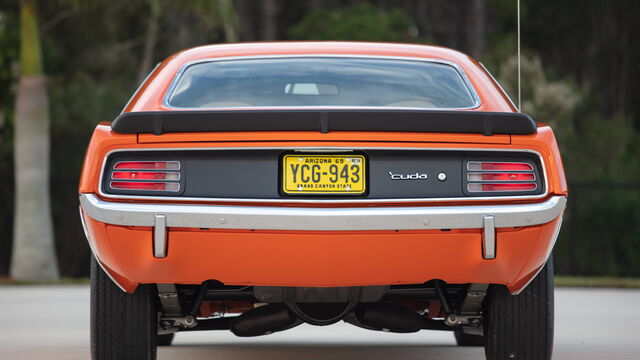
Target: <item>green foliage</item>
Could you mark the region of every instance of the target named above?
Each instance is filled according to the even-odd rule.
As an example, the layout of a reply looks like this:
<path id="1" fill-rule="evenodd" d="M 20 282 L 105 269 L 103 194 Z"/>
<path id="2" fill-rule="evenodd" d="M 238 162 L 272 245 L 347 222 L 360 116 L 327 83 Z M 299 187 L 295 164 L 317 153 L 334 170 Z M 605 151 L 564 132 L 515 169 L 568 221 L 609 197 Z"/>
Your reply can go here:
<path id="1" fill-rule="evenodd" d="M 51 191 L 53 195 L 52 210 L 56 229 L 57 249 L 62 261 L 60 265 L 64 274 L 80 275 L 85 274 L 88 262 L 89 251 L 75 215 L 70 215 L 70 210 L 77 206 L 77 182 L 81 169 L 84 152 L 96 123 L 113 119 L 127 101 L 135 86 L 130 80 L 122 77 L 115 77 L 107 81 L 100 80 L 88 73 L 80 71 L 68 77 L 50 77 L 49 82 L 51 105 L 51 140 L 52 150 L 51 167 L 52 171 L 51 182 Z"/>
<path id="2" fill-rule="evenodd" d="M 21 19 L 20 32 L 21 36 L 20 53 L 21 58 L 20 61 L 22 75 L 27 76 L 39 75 L 42 74 L 42 57 L 40 45 L 40 36 L 38 26 L 38 15 L 36 3 L 33 1 L 22 1 L 21 6 Z"/>
<path id="3" fill-rule="evenodd" d="M 341 8 L 331 9 L 322 8 L 311 11 L 297 24 L 292 27 L 288 33 L 290 40 L 341 40 L 364 41 L 415 41 L 414 28 L 413 22 L 402 10 L 396 9 L 385 11 L 375 7 L 371 4 L 362 2 L 354 5 Z"/>
<path id="4" fill-rule="evenodd" d="M 238 26 L 235 11 L 231 0 L 217 0 L 219 11 L 219 16 L 222 21 L 225 31 L 225 40 L 228 42 L 238 42 L 237 30 Z"/>
<path id="5" fill-rule="evenodd" d="M 552 125 L 556 132 L 570 131 L 571 122 L 582 96 L 569 82 L 560 80 L 549 80 L 541 61 L 540 57 L 523 55 L 521 59 L 522 93 L 522 112 L 529 114 L 538 121 Z M 498 79 L 501 84 L 514 101 L 517 101 L 517 72 L 518 60 L 516 55 L 505 56 L 505 61 L 501 64 Z"/>
<path id="6" fill-rule="evenodd" d="M 14 13 L 0 10 L 0 99 L 4 99 L 0 104 L 0 133 L 4 136 L 0 136 L 0 145 L 5 137 L 2 132 L 7 125 L 9 116 L 8 112 L 12 110 L 13 91 L 11 84 L 14 77 L 14 71 L 15 67 L 13 65 L 18 57 L 17 24 L 16 18 Z"/>
<path id="7" fill-rule="evenodd" d="M 59 0 L 57 4 L 52 2 L 42 3 L 42 12 L 49 14 L 48 18 L 55 18 L 68 13 L 66 18 L 50 28 L 42 39 L 51 104 L 51 163 L 52 175 L 51 180 L 52 206 L 61 271 L 63 275 L 77 276 L 85 275 L 88 268 L 89 251 L 77 214 L 77 184 L 85 150 L 93 130 L 99 122 L 112 121 L 122 109 L 138 85 L 137 74 L 145 46 L 148 18 L 155 14 L 160 24 L 157 43 L 153 46 L 153 64 L 165 58 L 175 51 L 209 42 L 218 42 L 224 39 L 224 33 L 218 20 L 218 5 L 209 1 L 177 2 L 162 0 L 119 2 L 99 0 Z M 183 23 L 189 23 L 189 27 L 177 26 Z"/>
<path id="8" fill-rule="evenodd" d="M 522 0 L 523 60 L 523 110 L 541 121 L 552 125 L 560 146 L 570 186 L 570 203 L 556 251 L 556 268 L 559 273 L 583 275 L 640 276 L 640 185 L 637 179 L 640 172 L 640 102 L 634 100 L 640 90 L 638 65 L 640 29 L 635 24 L 640 2 L 607 2 L 587 0 L 577 7 L 569 0 L 545 4 L 531 0 Z M 39 8 L 44 72 L 48 75 L 51 108 L 52 170 L 51 186 L 58 252 L 63 276 L 87 275 L 89 251 L 78 221 L 76 187 L 85 148 L 97 122 L 113 120 L 136 88 L 145 48 L 152 48 L 151 65 L 182 49 L 203 44 L 243 38 L 244 31 L 254 32 L 248 39 L 260 39 L 264 16 L 261 2 L 249 0 L 190 0 L 186 1 L 154 0 L 125 1 L 119 0 L 39 0 Z M 278 0 L 279 12 L 275 18 L 277 33 L 289 40 L 346 40 L 416 42 L 428 39 L 433 43 L 464 50 L 468 43 L 466 3 L 446 0 L 366 1 L 334 0 L 312 1 Z M 13 204 L 13 120 L 14 90 L 19 73 L 20 1 L 0 0 L 0 198 L 7 204 Z M 486 0 L 486 49 L 480 58 L 516 100 L 516 9 L 514 0 Z M 0 207 L 0 274 L 6 273 L 12 228 L 12 205 Z M 157 22 L 157 40 L 148 47 L 146 35 L 154 18 Z"/>
<path id="9" fill-rule="evenodd" d="M 560 146 L 563 150 L 564 161 L 570 183 L 570 202 L 567 212 L 565 225 L 557 245 L 558 271 L 565 274 L 622 276 L 638 276 L 640 272 L 640 185 L 637 178 L 640 173 L 640 163 L 639 152 L 640 135 L 628 118 L 618 116 L 606 121 L 596 114 L 592 113 L 581 116 L 576 114 L 572 134 L 559 132 L 559 136 L 565 136 Z"/>
<path id="10" fill-rule="evenodd" d="M 640 185 L 637 178 L 640 170 L 640 135 L 629 118 L 620 115 L 605 119 L 599 115 L 593 105 L 596 101 L 586 101 L 585 96 L 568 80 L 550 80 L 539 57 L 526 55 L 522 59 L 522 74 L 523 112 L 530 114 L 537 120 L 552 125 L 562 151 L 566 174 L 570 184 L 569 204 L 560 238 L 556 246 L 556 272 L 564 274 L 585 275 L 638 276 L 640 272 Z M 502 64 L 499 78 L 501 83 L 511 95 L 517 93 L 517 59 L 514 55 Z"/>
<path id="11" fill-rule="evenodd" d="M 562 287 L 587 287 L 610 288 L 631 288 L 636 289 L 640 288 L 640 278 L 620 277 L 589 277 L 567 276 L 556 276 L 554 279 L 555 286 Z"/>
<path id="12" fill-rule="evenodd" d="M 0 252 L 0 274 L 7 274 L 9 267 L 9 257 L 11 253 L 11 246 L 13 230 L 13 195 L 14 191 L 13 172 L 13 141 L 14 91 L 13 80 L 17 75 L 19 56 L 19 21 L 18 6 L 6 7 L 6 10 L 0 10 L 0 198 L 2 202 L 0 206 Z"/>
<path id="13" fill-rule="evenodd" d="M 640 248 L 637 243 L 640 238 L 640 209 L 637 205 L 640 200 L 639 192 L 630 188 L 613 186 L 609 183 L 602 186 L 574 186 L 569 199 L 569 207 L 565 216 L 565 225 L 556 246 L 556 270 L 562 274 L 588 275 L 628 277 L 640 275 Z"/>

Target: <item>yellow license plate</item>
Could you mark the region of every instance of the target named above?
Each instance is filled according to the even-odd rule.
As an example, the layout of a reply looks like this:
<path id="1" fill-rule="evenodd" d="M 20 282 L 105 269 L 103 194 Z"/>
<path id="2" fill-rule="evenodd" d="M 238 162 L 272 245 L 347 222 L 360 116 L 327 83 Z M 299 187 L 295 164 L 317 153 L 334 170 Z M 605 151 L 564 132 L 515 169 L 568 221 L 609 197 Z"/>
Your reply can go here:
<path id="1" fill-rule="evenodd" d="M 288 154 L 283 157 L 282 172 L 283 193 L 288 194 L 365 194 L 366 186 L 365 172 L 366 160 L 363 155 L 310 155 Z"/>

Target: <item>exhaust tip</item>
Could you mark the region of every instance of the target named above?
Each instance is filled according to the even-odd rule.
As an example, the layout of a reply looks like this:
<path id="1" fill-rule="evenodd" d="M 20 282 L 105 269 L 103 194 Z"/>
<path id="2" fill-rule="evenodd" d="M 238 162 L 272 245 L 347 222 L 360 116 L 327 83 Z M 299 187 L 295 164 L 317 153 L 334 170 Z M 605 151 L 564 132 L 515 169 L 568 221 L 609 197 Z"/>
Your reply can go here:
<path id="1" fill-rule="evenodd" d="M 301 322 L 284 304 L 270 304 L 252 309 L 240 315 L 233 320 L 231 324 L 231 332 L 235 335 L 241 337 L 251 337 L 271 334 L 272 333 L 285 330 L 299 325 Z"/>
<path id="2" fill-rule="evenodd" d="M 417 332 L 425 327 L 425 322 L 423 317 L 416 312 L 404 306 L 388 302 L 378 302 L 360 305 L 354 314 L 359 324 L 354 325 L 363 325 L 367 328 L 377 330 L 381 330 L 398 333 L 406 333 Z"/>

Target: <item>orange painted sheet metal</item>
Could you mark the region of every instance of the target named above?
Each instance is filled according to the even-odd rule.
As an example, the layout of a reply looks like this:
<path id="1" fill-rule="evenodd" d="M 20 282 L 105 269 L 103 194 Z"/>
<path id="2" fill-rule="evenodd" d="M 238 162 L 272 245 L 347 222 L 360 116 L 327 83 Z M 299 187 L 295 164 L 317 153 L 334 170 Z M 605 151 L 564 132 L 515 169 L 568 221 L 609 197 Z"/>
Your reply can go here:
<path id="1" fill-rule="evenodd" d="M 508 285 L 512 291 L 525 284 L 526 276 L 541 266 L 546 259 L 558 219 L 544 225 L 515 229 L 499 229 L 497 235 L 497 258 L 485 261 L 482 257 L 480 230 L 423 231 L 331 232 L 304 232 L 178 229 L 168 229 L 168 257 L 159 259 L 152 256 L 152 232 L 150 228 L 106 225 L 86 218 L 94 238 L 92 246 L 101 262 L 128 292 L 138 283 L 171 283 L 198 284 L 205 280 L 216 279 L 230 285 L 299 286 L 317 287 L 367 285 L 414 284 L 433 279 L 442 279 L 450 283 L 496 283 Z"/>
<path id="2" fill-rule="evenodd" d="M 414 133 L 394 132 L 330 132 L 325 134 L 309 132 L 232 132 L 228 133 L 172 133 L 160 135 L 146 134 L 138 134 L 139 143 L 167 143 L 190 142 L 214 142 L 218 141 L 237 142 L 254 141 L 258 142 L 271 141 L 327 141 L 331 142 L 342 141 L 388 142 L 463 143 L 492 144 L 510 144 L 510 135 L 498 135 L 488 136 L 473 134 Z"/>
<path id="3" fill-rule="evenodd" d="M 556 140 L 551 127 L 542 124 L 538 124 L 537 134 L 527 135 L 512 136 L 512 145 L 519 147 L 528 148 L 539 152 L 543 157 L 549 177 L 549 187 L 555 189 L 556 193 L 566 196 L 568 195 L 568 188 L 561 156 Z"/>
<path id="4" fill-rule="evenodd" d="M 102 266 L 109 276 L 124 290 L 130 293 L 134 292 L 138 284 L 128 280 L 128 276 L 120 272 L 120 268 L 112 268 L 120 262 L 119 257 L 112 247 L 112 243 L 107 232 L 107 225 L 92 219 L 85 214 L 81 212 L 83 223 L 86 228 L 88 242 L 93 254 L 99 261 Z M 151 228 L 148 232 L 151 233 Z"/>
<path id="5" fill-rule="evenodd" d="M 108 124 L 102 123 L 95 128 L 86 153 L 79 183 L 79 192 L 97 192 L 97 188 L 102 165 L 106 154 L 111 150 L 124 147 L 136 146 L 137 142 L 137 136 L 133 134 L 120 134 L 113 132 Z"/>

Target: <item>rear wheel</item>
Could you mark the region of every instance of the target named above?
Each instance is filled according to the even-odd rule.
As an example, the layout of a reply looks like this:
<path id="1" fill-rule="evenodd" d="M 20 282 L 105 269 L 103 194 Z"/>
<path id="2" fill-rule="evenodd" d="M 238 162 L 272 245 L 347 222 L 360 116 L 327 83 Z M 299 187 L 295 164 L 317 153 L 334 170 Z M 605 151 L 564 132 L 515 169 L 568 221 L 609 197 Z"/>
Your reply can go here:
<path id="1" fill-rule="evenodd" d="M 521 360 L 547 360 L 551 359 L 553 343 L 554 305 L 553 261 L 551 257 L 547 264 L 531 283 L 518 295 L 511 295 L 505 286 L 491 286 L 485 306 L 485 353 L 488 360 L 516 359 Z"/>
<path id="2" fill-rule="evenodd" d="M 160 346 L 169 346 L 171 345 L 174 338 L 175 334 L 171 333 L 173 334 L 168 334 L 158 335 L 157 341 L 157 345 Z"/>
<path id="3" fill-rule="evenodd" d="M 458 346 L 484 346 L 484 340 L 482 335 L 469 334 L 465 333 L 461 330 L 456 330 L 454 333 L 456 342 Z"/>
<path id="4" fill-rule="evenodd" d="M 157 295 L 155 285 L 140 285 L 133 294 L 126 293 L 117 287 L 99 266 L 96 260 L 92 258 L 91 269 L 91 350 L 92 360 L 156 360 L 157 338 L 157 318 L 156 301 Z"/>

